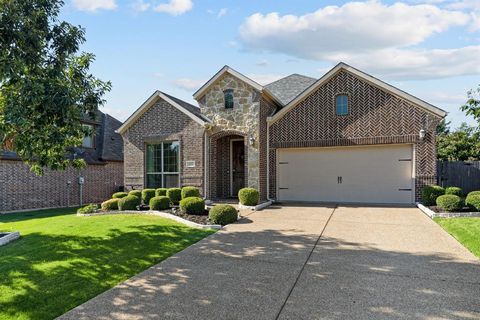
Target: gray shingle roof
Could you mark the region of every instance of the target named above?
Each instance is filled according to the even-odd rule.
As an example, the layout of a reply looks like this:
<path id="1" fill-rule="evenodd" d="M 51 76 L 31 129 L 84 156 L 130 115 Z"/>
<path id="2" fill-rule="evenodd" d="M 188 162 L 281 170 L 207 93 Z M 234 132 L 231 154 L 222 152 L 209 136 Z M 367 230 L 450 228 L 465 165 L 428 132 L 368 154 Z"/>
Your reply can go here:
<path id="1" fill-rule="evenodd" d="M 302 92 L 313 84 L 317 79 L 302 75 L 298 74 L 293 74 L 286 77 L 280 79 L 265 86 L 266 89 L 272 94 L 284 105 L 286 105 L 295 98 Z"/>
<path id="2" fill-rule="evenodd" d="M 210 120 L 203 115 L 202 116 L 200 108 L 184 101 L 168 94 L 164 92 L 160 92 L 172 100 L 176 103 L 183 107 L 192 113 L 196 116 L 203 121 L 210 122 Z"/>

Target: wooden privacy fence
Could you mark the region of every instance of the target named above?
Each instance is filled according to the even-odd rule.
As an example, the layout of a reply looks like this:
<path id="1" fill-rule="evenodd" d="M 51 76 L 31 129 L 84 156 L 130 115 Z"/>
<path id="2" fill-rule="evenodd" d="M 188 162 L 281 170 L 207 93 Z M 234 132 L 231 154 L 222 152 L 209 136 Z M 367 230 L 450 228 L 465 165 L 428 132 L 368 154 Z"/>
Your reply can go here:
<path id="1" fill-rule="evenodd" d="M 480 161 L 470 161 L 466 162 L 460 161 L 437 161 L 437 183 L 441 186 L 445 187 L 450 186 L 456 186 L 462 188 L 465 193 L 476 190 L 480 190 Z"/>

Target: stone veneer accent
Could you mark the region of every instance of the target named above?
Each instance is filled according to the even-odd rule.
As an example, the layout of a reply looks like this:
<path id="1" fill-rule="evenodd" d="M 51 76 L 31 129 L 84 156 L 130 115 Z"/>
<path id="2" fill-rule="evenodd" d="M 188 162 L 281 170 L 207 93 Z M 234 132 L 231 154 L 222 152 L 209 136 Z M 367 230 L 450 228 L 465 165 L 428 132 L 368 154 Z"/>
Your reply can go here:
<path id="1" fill-rule="evenodd" d="M 162 99 L 160 99 L 152 106 L 123 134 L 124 146 L 125 186 L 127 190 L 132 189 L 143 189 L 146 183 L 145 176 L 145 147 L 147 143 L 157 143 L 163 141 L 170 141 L 175 140 L 180 141 L 180 186 L 194 186 L 199 187 L 203 195 L 203 137 L 204 131 L 203 127 L 179 110 Z M 185 167 L 185 161 L 195 160 L 195 168 L 189 168 Z"/>
<path id="2" fill-rule="evenodd" d="M 118 187 L 123 186 L 123 162 L 109 162 L 105 164 L 95 165 L 88 165 L 81 170 L 69 168 L 64 171 L 54 171 L 46 169 L 43 176 L 37 176 L 31 172 L 29 166 L 20 161 L 12 160 L 0 160 L 0 212 L 33 209 L 73 206 L 79 205 L 79 193 L 78 176 L 84 177 L 85 181 L 83 188 L 83 203 L 99 203 L 109 199 L 114 192 L 118 191 Z M 70 180 L 71 184 L 67 183 Z"/>
<path id="3" fill-rule="evenodd" d="M 212 121 L 212 127 L 208 133 L 210 137 L 216 137 L 216 134 L 222 131 L 230 131 L 235 134 L 245 137 L 247 173 L 246 182 L 247 186 L 259 189 L 259 121 L 260 99 L 260 93 L 249 85 L 229 74 L 225 74 L 215 82 L 207 92 L 198 100 L 203 114 Z M 233 89 L 234 101 L 234 107 L 231 109 L 225 109 L 224 104 L 224 90 Z M 209 146 L 211 159 L 217 156 L 212 154 L 212 150 L 217 150 L 216 141 L 209 139 L 211 143 Z M 210 171 L 209 180 L 212 187 L 212 181 L 217 174 Z M 216 191 L 212 189 L 211 197 L 215 199 Z M 250 137 L 256 141 L 252 145 L 249 143 Z"/>
<path id="4" fill-rule="evenodd" d="M 269 129 L 270 133 L 270 196 L 274 198 L 276 194 L 276 148 L 285 148 L 316 147 L 410 143 L 414 144 L 415 156 L 415 199 L 419 201 L 421 188 L 427 184 L 436 183 L 436 157 L 435 130 L 441 118 L 428 112 L 421 108 L 370 84 L 345 71 L 340 71 L 328 81 L 280 119 L 272 124 Z M 339 94 L 349 94 L 349 114 L 344 116 L 336 116 L 335 111 L 335 97 Z M 418 136 L 422 128 L 428 132 L 425 138 L 422 142 Z"/>

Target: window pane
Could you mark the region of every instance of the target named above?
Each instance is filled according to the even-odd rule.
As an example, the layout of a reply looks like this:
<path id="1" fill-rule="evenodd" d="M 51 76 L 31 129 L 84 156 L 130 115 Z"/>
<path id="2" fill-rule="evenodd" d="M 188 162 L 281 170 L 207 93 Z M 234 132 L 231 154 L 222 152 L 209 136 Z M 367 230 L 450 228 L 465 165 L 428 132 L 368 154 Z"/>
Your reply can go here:
<path id="1" fill-rule="evenodd" d="M 94 146 L 93 131 L 93 127 L 92 125 L 82 124 L 83 128 L 89 132 L 84 136 L 82 144 L 82 147 L 89 148 L 93 148 Z"/>
<path id="2" fill-rule="evenodd" d="M 336 97 L 336 114 L 339 115 L 344 115 L 348 114 L 348 96 L 346 95 L 340 95 Z"/>
<path id="3" fill-rule="evenodd" d="M 224 96 L 225 108 L 233 108 L 234 104 L 233 95 L 233 90 L 225 90 L 224 92 Z"/>
<path id="4" fill-rule="evenodd" d="M 151 145 L 147 145 L 147 172 L 161 172 L 161 144 L 156 145 L 150 144 Z"/>
<path id="5" fill-rule="evenodd" d="M 162 182 L 162 178 L 161 174 L 147 174 L 147 188 L 160 188 L 162 187 L 161 182 Z"/>
<path id="6" fill-rule="evenodd" d="M 179 142 L 168 142 L 170 143 L 165 143 L 163 144 L 164 156 L 164 171 L 162 172 L 179 172 L 178 164 L 179 156 Z"/>
<path id="7" fill-rule="evenodd" d="M 166 188 L 170 188 L 179 187 L 179 175 L 177 174 L 165 174 L 164 177 L 164 183 L 163 187 Z"/>

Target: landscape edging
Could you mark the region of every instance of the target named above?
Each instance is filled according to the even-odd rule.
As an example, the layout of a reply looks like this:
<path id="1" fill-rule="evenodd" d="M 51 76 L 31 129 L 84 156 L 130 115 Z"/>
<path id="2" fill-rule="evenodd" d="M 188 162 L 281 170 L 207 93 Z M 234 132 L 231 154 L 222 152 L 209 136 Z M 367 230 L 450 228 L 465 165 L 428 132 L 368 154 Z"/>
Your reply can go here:
<path id="1" fill-rule="evenodd" d="M 433 219 L 438 217 L 441 218 L 446 218 L 465 217 L 480 217 L 480 212 L 445 212 L 439 213 L 435 212 L 422 204 L 417 202 L 416 204 L 419 209 L 425 214 L 429 217 Z"/>

